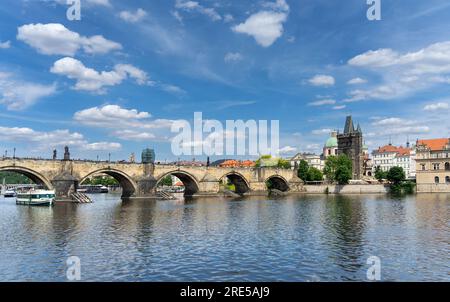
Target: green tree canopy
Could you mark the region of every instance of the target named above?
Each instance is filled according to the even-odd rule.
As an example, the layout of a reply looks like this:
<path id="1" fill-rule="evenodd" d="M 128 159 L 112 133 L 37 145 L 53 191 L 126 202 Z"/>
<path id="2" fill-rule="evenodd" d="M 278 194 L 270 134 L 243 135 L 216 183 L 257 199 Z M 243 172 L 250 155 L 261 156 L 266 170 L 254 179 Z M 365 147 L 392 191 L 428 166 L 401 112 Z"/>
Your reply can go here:
<path id="1" fill-rule="evenodd" d="M 310 167 L 307 174 L 307 181 L 323 181 L 323 174 L 319 169 L 312 167 Z"/>
<path id="2" fill-rule="evenodd" d="M 350 179 L 352 179 L 352 169 L 345 165 L 340 165 L 336 170 L 335 177 L 336 181 L 341 185 L 348 184 Z"/>
<path id="3" fill-rule="evenodd" d="M 352 162 L 348 156 L 344 154 L 337 156 L 329 156 L 325 162 L 324 173 L 327 179 L 332 182 L 336 181 L 340 184 L 347 184 L 352 177 Z"/>
<path id="4" fill-rule="evenodd" d="M 395 184 L 398 184 L 406 179 L 405 173 L 402 167 L 391 167 L 387 174 L 387 179 L 391 182 Z"/>
<path id="5" fill-rule="evenodd" d="M 308 180 L 308 176 L 309 166 L 307 162 L 305 160 L 301 160 L 298 167 L 298 176 L 301 180 L 306 181 Z"/>
<path id="6" fill-rule="evenodd" d="M 332 182 L 336 181 L 335 175 L 336 177 L 336 171 L 338 164 L 338 160 L 337 156 L 330 156 L 326 159 L 324 169 L 324 173 L 326 177 L 326 179 Z"/>
<path id="7" fill-rule="evenodd" d="M 161 180 L 160 185 L 165 186 L 172 186 L 173 184 L 172 178 L 171 175 L 169 175 L 165 177 Z"/>
<path id="8" fill-rule="evenodd" d="M 289 169 L 291 168 L 291 164 L 290 161 L 283 159 L 280 158 L 278 162 L 278 167 L 284 169 Z"/>
<path id="9" fill-rule="evenodd" d="M 387 178 L 387 173 L 383 171 L 382 170 L 380 166 L 377 166 L 375 170 L 375 177 L 378 181 L 382 181 L 382 180 Z"/>

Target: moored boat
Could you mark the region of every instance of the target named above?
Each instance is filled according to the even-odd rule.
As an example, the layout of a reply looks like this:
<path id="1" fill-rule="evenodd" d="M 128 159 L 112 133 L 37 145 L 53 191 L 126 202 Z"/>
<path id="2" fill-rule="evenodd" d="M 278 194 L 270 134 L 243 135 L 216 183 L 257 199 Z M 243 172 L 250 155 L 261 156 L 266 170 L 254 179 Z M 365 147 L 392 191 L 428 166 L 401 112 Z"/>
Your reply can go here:
<path id="1" fill-rule="evenodd" d="M 6 190 L 3 195 L 4 195 L 4 198 L 13 198 L 17 196 L 16 192 L 12 190 Z"/>
<path id="2" fill-rule="evenodd" d="M 55 196 L 55 191 L 45 190 L 30 190 L 30 191 L 18 193 L 17 196 L 16 200 L 16 204 L 22 205 L 37 206 L 52 206 L 54 202 Z"/>

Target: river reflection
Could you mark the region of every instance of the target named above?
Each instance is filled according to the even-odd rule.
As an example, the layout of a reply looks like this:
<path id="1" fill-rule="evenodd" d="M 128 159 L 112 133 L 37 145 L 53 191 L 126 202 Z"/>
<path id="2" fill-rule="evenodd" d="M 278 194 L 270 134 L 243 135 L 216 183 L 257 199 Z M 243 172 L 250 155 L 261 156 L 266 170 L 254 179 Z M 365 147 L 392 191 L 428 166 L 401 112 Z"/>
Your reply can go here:
<path id="1" fill-rule="evenodd" d="M 82 280 L 89 281 L 326 281 L 366 280 L 367 258 L 373 255 L 381 259 L 383 280 L 408 281 L 450 281 L 449 251 L 450 233 L 449 222 L 450 194 L 427 194 L 395 199 L 382 195 L 327 196 L 323 195 L 303 195 L 274 199 L 252 197 L 236 200 L 216 198 L 198 198 L 190 200 L 158 201 L 121 201 L 118 195 L 93 195 L 95 203 L 87 205 L 59 204 L 51 208 L 33 208 L 15 205 L 14 200 L 0 200 L 0 281 L 65 281 L 66 257 L 79 256 L 82 267 Z"/>

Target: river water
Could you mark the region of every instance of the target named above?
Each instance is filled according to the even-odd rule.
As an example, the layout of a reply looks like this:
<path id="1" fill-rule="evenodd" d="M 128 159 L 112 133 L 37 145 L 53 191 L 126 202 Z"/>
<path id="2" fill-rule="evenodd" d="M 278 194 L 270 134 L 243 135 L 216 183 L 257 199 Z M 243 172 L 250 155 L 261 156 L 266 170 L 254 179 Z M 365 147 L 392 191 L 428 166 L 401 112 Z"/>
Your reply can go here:
<path id="1" fill-rule="evenodd" d="M 302 195 L 273 199 L 251 197 L 235 200 L 216 198 L 199 198 L 190 200 L 162 201 L 137 201 L 121 202 L 118 194 L 91 195 L 96 203 L 83 205 L 59 204 L 51 208 L 17 206 L 13 200 L 0 199 L 0 281 L 65 281 L 68 256 L 78 256 L 81 262 L 81 280 L 86 281 L 344 281 L 348 280 L 365 281 L 368 268 L 367 259 L 376 255 L 381 260 L 381 280 L 386 281 L 450 281 L 450 215 L 450 194 L 431 194 L 394 198 L 383 195 L 330 196 L 322 195 Z"/>

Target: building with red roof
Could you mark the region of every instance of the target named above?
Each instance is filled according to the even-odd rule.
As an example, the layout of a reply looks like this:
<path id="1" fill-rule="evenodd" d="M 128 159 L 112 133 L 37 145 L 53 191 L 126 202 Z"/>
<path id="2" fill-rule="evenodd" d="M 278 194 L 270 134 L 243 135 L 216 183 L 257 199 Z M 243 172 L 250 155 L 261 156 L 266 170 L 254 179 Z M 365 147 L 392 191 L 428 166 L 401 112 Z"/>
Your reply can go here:
<path id="1" fill-rule="evenodd" d="M 380 147 L 372 152 L 373 158 L 373 173 L 378 166 L 383 171 L 389 171 L 393 167 L 401 167 L 405 172 L 407 178 L 415 178 L 415 152 L 414 148 L 410 148 L 407 142 L 407 147 L 399 146 L 400 147 L 390 144 Z"/>
<path id="2" fill-rule="evenodd" d="M 435 139 L 417 140 L 416 147 L 417 156 L 416 161 L 417 176 L 416 180 L 417 184 L 417 192 L 450 192 L 450 138 L 439 138 Z"/>

